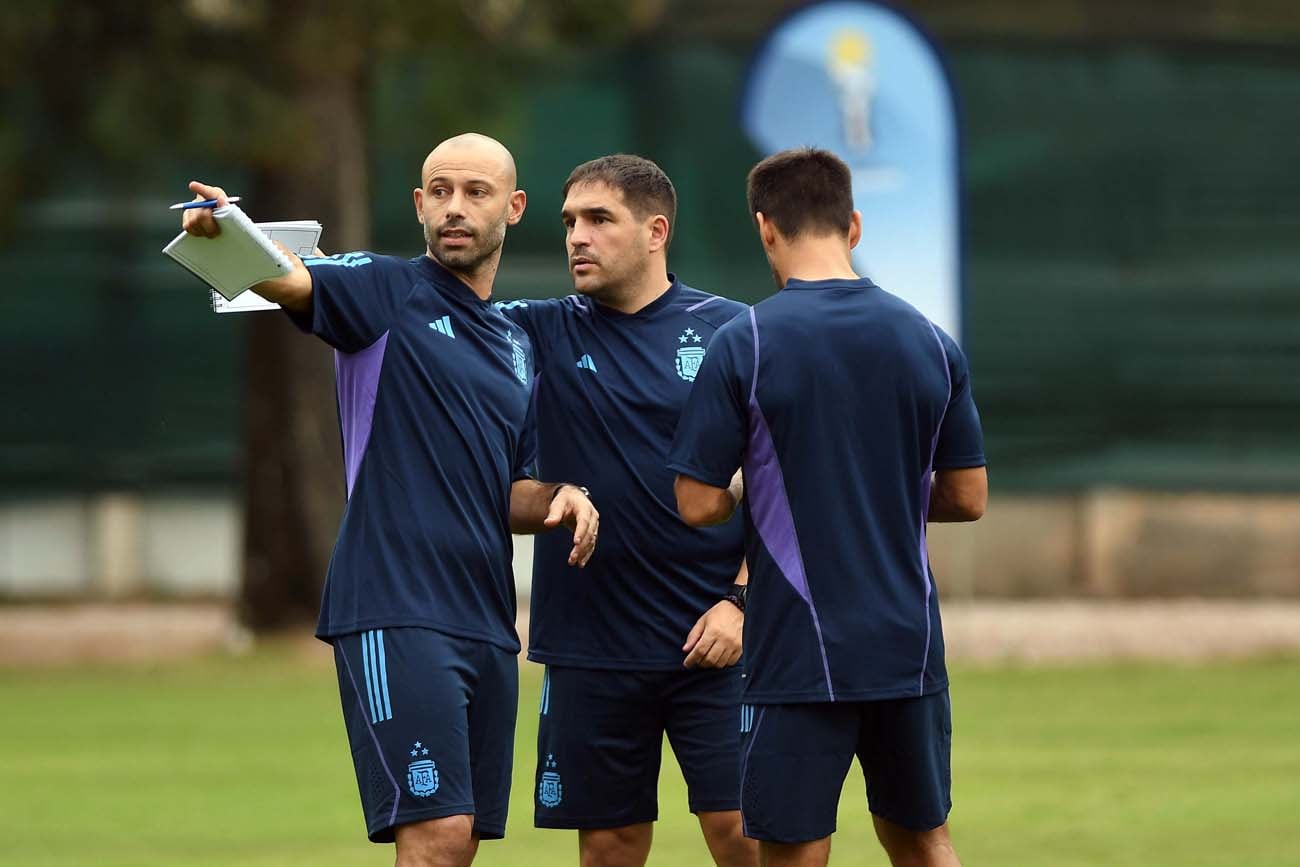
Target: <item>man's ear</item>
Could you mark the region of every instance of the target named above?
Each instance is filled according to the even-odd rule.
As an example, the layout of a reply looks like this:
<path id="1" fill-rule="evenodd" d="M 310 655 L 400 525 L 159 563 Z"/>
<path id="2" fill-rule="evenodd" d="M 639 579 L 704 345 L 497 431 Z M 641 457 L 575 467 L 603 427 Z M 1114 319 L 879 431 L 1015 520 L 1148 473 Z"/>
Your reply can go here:
<path id="1" fill-rule="evenodd" d="M 520 222 L 524 214 L 526 207 L 527 199 L 525 191 L 521 190 L 516 190 L 511 193 L 509 201 L 509 211 L 507 219 L 507 225 L 515 225 Z"/>
<path id="2" fill-rule="evenodd" d="M 670 225 L 665 215 L 659 214 L 652 217 L 650 223 L 649 248 L 650 252 L 657 252 L 666 248 L 670 234 Z"/>
<path id="3" fill-rule="evenodd" d="M 422 205 L 423 197 L 423 191 L 420 187 L 413 190 L 413 199 L 418 222 L 423 225 L 424 221 Z"/>
<path id="4" fill-rule="evenodd" d="M 775 246 L 777 233 L 776 228 L 770 220 L 761 212 L 756 212 L 754 216 L 760 240 L 765 249 L 770 249 Z"/>
<path id="5" fill-rule="evenodd" d="M 854 210 L 851 215 L 848 240 L 850 249 L 855 249 L 861 239 L 862 233 L 862 216 L 860 211 Z"/>

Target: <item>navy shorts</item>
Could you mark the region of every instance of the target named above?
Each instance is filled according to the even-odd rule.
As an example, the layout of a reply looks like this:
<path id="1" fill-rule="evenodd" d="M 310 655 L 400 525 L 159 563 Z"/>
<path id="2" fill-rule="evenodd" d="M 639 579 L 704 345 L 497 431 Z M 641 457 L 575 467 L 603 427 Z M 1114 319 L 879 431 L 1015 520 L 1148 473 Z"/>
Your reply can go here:
<path id="1" fill-rule="evenodd" d="M 585 829 L 609 828 L 655 821 L 658 817 L 657 788 L 665 732 L 688 785 L 689 808 L 692 813 L 738 810 L 740 667 L 662 671 L 598 670 L 547 666 L 541 695 L 535 798 L 535 826 L 550 828 Z"/>
<path id="2" fill-rule="evenodd" d="M 947 689 L 927 696 L 883 701 L 742 706 L 741 781 L 742 816 L 745 835 L 762 841 L 792 843 L 818 840 L 835 832 L 839 798 L 854 755 L 858 757 L 864 774 L 870 812 L 911 831 L 928 831 L 943 824 L 951 808 L 951 716 Z"/>
<path id="3" fill-rule="evenodd" d="M 515 654 L 485 642 L 454 637 L 424 628 L 388 628 L 344 635 L 333 639 L 343 711 L 369 838 L 376 843 L 393 842 L 397 825 L 456 815 L 474 815 L 474 831 L 484 840 L 504 837 L 511 779 L 514 729 L 518 702 L 518 662 Z"/>

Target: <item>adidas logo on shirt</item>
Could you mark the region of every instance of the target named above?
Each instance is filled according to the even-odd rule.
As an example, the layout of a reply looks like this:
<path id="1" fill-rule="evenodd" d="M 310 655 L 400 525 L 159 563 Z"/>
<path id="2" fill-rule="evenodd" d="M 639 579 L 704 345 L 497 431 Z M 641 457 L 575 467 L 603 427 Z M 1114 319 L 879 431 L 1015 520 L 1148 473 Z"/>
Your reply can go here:
<path id="1" fill-rule="evenodd" d="M 456 339 L 452 326 L 449 315 L 444 316 L 432 322 L 428 322 L 428 327 L 443 335 L 453 339 Z"/>
<path id="2" fill-rule="evenodd" d="M 577 368 L 588 370 L 594 373 L 598 372 L 593 360 L 589 354 L 585 354 L 580 357 L 576 363 Z"/>

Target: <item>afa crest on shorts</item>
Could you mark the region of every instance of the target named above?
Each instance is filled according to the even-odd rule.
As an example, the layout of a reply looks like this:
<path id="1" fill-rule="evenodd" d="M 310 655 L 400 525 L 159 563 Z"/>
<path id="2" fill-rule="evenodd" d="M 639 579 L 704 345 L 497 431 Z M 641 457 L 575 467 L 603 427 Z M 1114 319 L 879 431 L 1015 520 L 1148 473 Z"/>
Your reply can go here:
<path id="1" fill-rule="evenodd" d="M 679 348 L 677 349 L 675 366 L 678 376 L 684 381 L 693 382 L 698 372 L 706 351 L 701 344 L 704 338 L 692 328 L 687 328 L 679 337 Z"/>
<path id="2" fill-rule="evenodd" d="M 544 765 L 545 769 L 541 777 L 538 793 L 538 800 L 541 806 L 551 808 L 558 806 L 562 800 L 562 785 L 560 775 L 555 771 L 556 763 L 552 754 L 548 754 Z"/>
<path id="3" fill-rule="evenodd" d="M 410 752 L 411 757 L 417 759 L 408 765 L 407 776 L 408 790 L 416 797 L 428 797 L 436 793 L 439 787 L 440 780 L 438 771 L 435 762 L 431 759 L 420 757 L 429 755 L 429 749 L 417 740 Z"/>

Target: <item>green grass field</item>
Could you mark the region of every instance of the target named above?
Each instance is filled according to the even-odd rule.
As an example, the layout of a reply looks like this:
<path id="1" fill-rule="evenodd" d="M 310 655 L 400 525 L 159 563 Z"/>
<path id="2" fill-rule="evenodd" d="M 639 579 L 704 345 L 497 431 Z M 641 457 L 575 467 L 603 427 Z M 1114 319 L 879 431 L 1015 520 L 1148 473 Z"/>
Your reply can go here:
<path id="1" fill-rule="evenodd" d="M 0 865 L 379 865 L 391 863 L 391 849 L 366 843 L 331 668 L 296 648 L 269 647 L 249 655 L 152 666 L 0 671 Z M 1300 866 L 1300 659 L 1188 667 L 1118 666 L 1040 669 L 958 669 L 953 672 L 955 728 L 953 833 L 966 865 Z M 524 666 L 514 794 L 507 841 L 484 844 L 478 864 L 541 867 L 576 864 L 576 836 L 531 828 L 533 749 L 540 667 Z M 675 765 L 666 757 L 660 790 L 661 813 L 651 865 L 709 864 Z M 846 784 L 832 864 L 884 865 L 869 830 L 861 777 L 855 767 Z"/>

